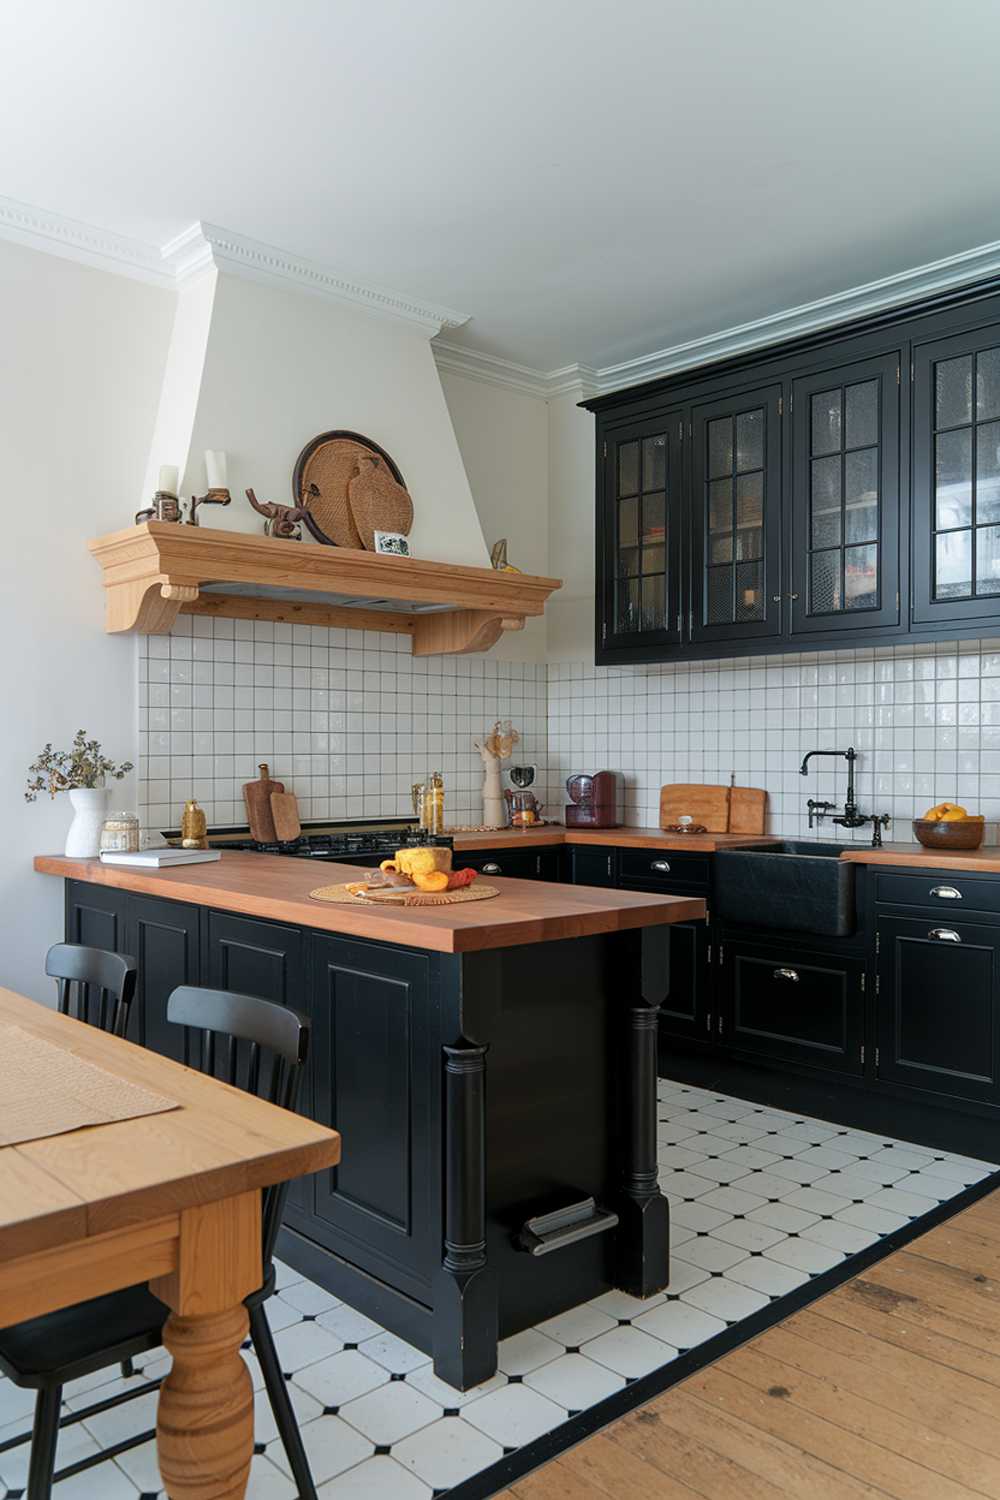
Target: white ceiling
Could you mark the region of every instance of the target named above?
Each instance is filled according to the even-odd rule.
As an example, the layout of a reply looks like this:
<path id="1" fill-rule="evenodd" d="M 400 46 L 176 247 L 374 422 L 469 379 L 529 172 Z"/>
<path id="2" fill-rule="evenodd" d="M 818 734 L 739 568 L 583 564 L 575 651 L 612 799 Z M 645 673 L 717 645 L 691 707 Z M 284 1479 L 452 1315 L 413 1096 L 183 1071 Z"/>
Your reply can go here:
<path id="1" fill-rule="evenodd" d="M 76 0 L 6 4 L 0 68 L 0 194 L 160 246 L 201 218 L 387 288 L 472 314 L 450 340 L 546 371 L 574 362 L 603 367 L 810 301 L 1000 238 L 999 3 L 990 0 L 601 0 Z"/>

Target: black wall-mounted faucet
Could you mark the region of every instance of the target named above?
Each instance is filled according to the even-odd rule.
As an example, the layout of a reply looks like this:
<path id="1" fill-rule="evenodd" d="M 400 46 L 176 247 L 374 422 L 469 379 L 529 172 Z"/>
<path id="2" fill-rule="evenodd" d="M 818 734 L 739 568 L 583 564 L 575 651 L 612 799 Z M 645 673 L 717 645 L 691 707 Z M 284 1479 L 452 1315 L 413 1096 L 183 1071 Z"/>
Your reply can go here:
<path id="1" fill-rule="evenodd" d="M 800 775 L 807 776 L 809 767 L 809 761 L 816 756 L 827 756 L 846 759 L 848 764 L 848 784 L 843 813 L 831 819 L 834 824 L 848 828 L 857 828 L 871 822 L 873 826 L 873 846 L 880 847 L 882 827 L 887 827 L 890 820 L 887 814 L 879 815 L 861 815 L 855 799 L 855 763 L 858 757 L 856 749 L 852 746 L 843 751 L 831 750 L 815 750 L 806 754 L 800 767 Z M 808 799 L 807 806 L 809 810 L 809 827 L 813 826 L 814 815 L 824 816 L 835 804 Z"/>

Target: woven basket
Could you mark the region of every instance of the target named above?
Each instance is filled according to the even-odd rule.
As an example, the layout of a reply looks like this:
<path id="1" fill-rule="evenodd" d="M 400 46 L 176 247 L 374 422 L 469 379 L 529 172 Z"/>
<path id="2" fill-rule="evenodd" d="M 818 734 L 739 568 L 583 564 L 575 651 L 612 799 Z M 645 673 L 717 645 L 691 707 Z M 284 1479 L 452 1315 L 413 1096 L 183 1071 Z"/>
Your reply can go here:
<path id="1" fill-rule="evenodd" d="M 375 550 L 374 531 L 381 531 L 408 535 L 413 523 L 413 507 L 411 497 L 405 488 L 395 480 L 382 460 L 376 454 L 364 454 L 358 459 L 356 472 L 349 482 L 348 495 L 352 516 L 363 546 L 368 550 Z"/>

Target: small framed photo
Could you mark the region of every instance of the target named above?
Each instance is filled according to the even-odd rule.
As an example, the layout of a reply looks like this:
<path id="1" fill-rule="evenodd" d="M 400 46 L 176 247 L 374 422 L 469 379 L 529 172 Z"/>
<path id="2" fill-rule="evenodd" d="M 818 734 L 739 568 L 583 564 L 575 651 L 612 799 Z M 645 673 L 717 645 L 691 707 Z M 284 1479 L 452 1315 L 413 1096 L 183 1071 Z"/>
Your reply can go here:
<path id="1" fill-rule="evenodd" d="M 384 532 L 375 530 L 374 534 L 375 550 L 379 553 L 406 557 L 410 556 L 409 546 L 407 537 L 403 534 Z"/>

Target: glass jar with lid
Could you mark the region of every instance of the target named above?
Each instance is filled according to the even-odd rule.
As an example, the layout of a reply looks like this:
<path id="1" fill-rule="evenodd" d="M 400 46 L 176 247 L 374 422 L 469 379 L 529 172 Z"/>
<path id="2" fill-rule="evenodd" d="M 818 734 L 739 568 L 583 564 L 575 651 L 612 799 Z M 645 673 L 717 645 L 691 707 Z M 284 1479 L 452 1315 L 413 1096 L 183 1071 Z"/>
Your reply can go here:
<path id="1" fill-rule="evenodd" d="M 103 824 L 99 845 L 101 853 L 134 853 L 139 851 L 140 843 L 140 827 L 138 817 L 133 813 L 125 811 L 115 811 L 109 813 Z"/>

